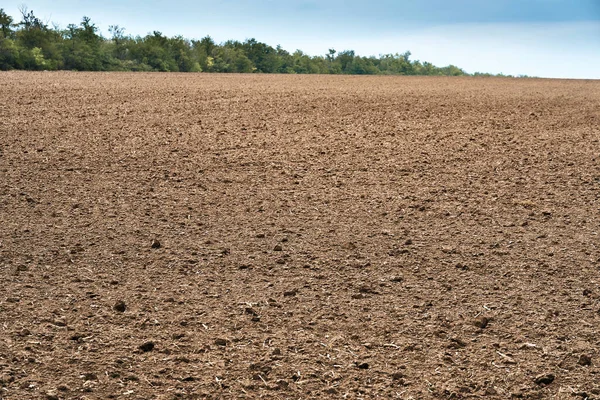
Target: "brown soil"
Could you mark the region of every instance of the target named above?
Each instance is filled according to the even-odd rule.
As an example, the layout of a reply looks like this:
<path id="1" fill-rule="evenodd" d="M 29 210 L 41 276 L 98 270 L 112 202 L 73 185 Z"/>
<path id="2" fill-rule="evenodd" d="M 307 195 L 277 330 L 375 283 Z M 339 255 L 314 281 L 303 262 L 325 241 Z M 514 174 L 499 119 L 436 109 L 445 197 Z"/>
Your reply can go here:
<path id="1" fill-rule="evenodd" d="M 600 398 L 600 82 L 584 81 L 437 78 L 13 72 L 0 74 L 0 389 L 1 399 L 348 398 Z"/>

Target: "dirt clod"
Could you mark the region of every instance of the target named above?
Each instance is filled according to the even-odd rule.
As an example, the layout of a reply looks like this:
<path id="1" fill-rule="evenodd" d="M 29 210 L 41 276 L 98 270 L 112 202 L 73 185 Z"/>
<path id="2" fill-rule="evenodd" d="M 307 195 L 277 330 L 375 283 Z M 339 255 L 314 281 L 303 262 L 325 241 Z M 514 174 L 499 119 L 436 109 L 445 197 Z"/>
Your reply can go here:
<path id="1" fill-rule="evenodd" d="M 97 381 L 98 379 L 98 378 L 97 374 L 93 373 L 86 373 L 83 375 L 83 379 L 86 381 Z"/>
<path id="2" fill-rule="evenodd" d="M 481 329 L 485 329 L 488 325 L 490 321 L 489 318 L 485 317 L 486 316 L 482 316 L 477 318 L 476 318 L 473 323 L 477 328 Z"/>
<path id="3" fill-rule="evenodd" d="M 149 341 L 144 343 L 137 348 L 143 352 L 149 352 L 153 351 L 155 347 L 155 343 L 151 341 Z"/>
<path id="4" fill-rule="evenodd" d="M 125 302 L 121 300 L 119 300 L 114 304 L 113 309 L 118 312 L 122 313 L 126 311 L 127 307 Z"/>
<path id="5" fill-rule="evenodd" d="M 32 335 L 31 334 L 31 331 L 29 330 L 30 329 L 24 328 L 20 331 L 19 331 L 18 335 L 23 337 Z"/>
<path id="6" fill-rule="evenodd" d="M 392 379 L 395 380 L 400 380 L 404 378 L 405 376 L 406 375 L 402 372 L 395 372 L 391 374 Z"/>
<path id="7" fill-rule="evenodd" d="M 374 288 L 368 285 L 363 285 L 359 287 L 358 292 L 364 294 L 380 294 L 380 292 Z"/>
<path id="8" fill-rule="evenodd" d="M 578 364 L 582 366 L 588 366 L 592 365 L 592 359 L 589 355 L 581 354 L 578 360 Z"/>
<path id="9" fill-rule="evenodd" d="M 245 313 L 253 316 L 257 316 L 259 315 L 254 308 L 250 307 L 246 307 L 245 309 Z"/>
<path id="10" fill-rule="evenodd" d="M 151 242 L 151 248 L 153 249 L 157 249 L 161 248 L 161 244 L 159 240 L 155 239 L 154 238 Z"/>
<path id="11" fill-rule="evenodd" d="M 548 385 L 552 383 L 555 379 L 555 375 L 550 373 L 547 373 L 538 375 L 534 378 L 534 382 L 539 385 Z"/>
<path id="12" fill-rule="evenodd" d="M 452 348 L 457 348 L 457 349 L 466 347 L 467 345 L 467 343 L 462 339 L 458 337 L 452 337 L 448 339 L 450 342 L 448 346 Z"/>

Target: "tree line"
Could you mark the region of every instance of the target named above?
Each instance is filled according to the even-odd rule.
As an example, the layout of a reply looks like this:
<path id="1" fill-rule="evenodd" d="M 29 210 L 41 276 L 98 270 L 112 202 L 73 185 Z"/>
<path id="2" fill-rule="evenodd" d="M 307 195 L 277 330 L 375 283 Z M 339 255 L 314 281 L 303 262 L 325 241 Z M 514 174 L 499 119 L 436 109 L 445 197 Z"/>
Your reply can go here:
<path id="1" fill-rule="evenodd" d="M 264 73 L 329 74 L 357 74 L 424 75 L 462 76 L 468 74 L 462 69 L 453 65 L 438 67 L 428 62 L 412 60 L 410 52 L 367 57 L 357 55 L 353 50 L 338 52 L 332 48 L 325 56 L 310 56 L 300 50 L 290 53 L 279 46 L 273 47 L 253 39 L 243 41 L 231 40 L 218 44 L 209 36 L 196 40 L 190 40 L 180 36 L 168 37 L 157 31 L 142 37 L 125 34 L 125 29 L 113 24 L 109 28 L 110 37 L 104 37 L 89 17 L 83 17 L 79 24 L 70 24 L 63 29 L 55 25 L 50 26 L 25 7 L 21 7 L 21 20 L 17 22 L 0 8 L 0 70 L 66 70 L 89 71 L 132 71 Z M 477 73 L 473 75 L 491 75 Z"/>

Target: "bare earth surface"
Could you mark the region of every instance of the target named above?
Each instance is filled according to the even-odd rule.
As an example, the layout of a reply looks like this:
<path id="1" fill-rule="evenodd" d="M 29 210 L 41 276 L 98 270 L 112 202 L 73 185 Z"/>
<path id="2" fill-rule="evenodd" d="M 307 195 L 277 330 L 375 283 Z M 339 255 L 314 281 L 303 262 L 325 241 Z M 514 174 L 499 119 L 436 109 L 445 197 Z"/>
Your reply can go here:
<path id="1" fill-rule="evenodd" d="M 600 82 L 582 81 L 445 78 L 11 72 L 0 76 L 0 399 L 8 399 L 385 398 L 600 399 Z"/>

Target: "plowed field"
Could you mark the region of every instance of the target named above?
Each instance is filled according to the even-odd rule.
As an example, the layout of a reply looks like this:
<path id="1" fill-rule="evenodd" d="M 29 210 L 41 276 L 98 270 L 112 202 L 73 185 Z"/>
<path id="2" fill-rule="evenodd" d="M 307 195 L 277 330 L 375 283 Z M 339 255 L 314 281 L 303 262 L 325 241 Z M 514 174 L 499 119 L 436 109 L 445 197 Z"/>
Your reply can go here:
<path id="1" fill-rule="evenodd" d="M 449 78 L 12 72 L 0 74 L 0 399 L 11 399 L 390 398 L 408 399 L 447 398 L 600 398 L 600 82 L 582 81 Z"/>

